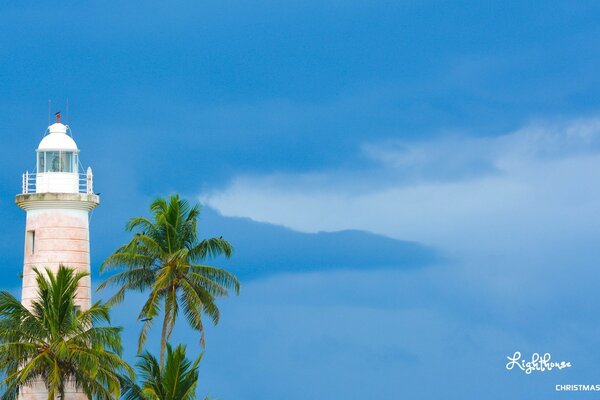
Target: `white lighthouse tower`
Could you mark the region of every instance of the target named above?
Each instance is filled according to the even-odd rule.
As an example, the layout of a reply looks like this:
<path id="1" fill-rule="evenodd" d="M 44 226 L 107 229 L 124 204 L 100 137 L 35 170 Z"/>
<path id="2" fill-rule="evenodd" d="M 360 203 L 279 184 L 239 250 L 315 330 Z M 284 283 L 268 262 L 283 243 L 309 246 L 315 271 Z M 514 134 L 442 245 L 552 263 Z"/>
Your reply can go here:
<path id="1" fill-rule="evenodd" d="M 84 172 L 79 171 L 79 150 L 75 142 L 68 132 L 68 127 L 60 122 L 60 114 L 56 113 L 56 123 L 49 126 L 46 134 L 37 148 L 37 167 L 34 173 L 26 172 L 23 176 L 22 193 L 16 196 L 16 204 L 26 211 L 25 248 L 22 288 L 22 303 L 29 308 L 37 293 L 34 267 L 42 270 L 46 267 L 56 272 L 61 264 L 82 272 L 90 273 L 89 214 L 99 203 L 99 196 L 93 193 L 93 178 L 91 168 Z M 84 311 L 91 306 L 91 280 L 89 276 L 80 281 L 75 303 Z M 43 384 L 39 383 L 21 391 L 19 400 L 47 400 L 47 393 Z M 85 395 L 72 391 L 66 395 L 66 400 L 85 399 Z"/>

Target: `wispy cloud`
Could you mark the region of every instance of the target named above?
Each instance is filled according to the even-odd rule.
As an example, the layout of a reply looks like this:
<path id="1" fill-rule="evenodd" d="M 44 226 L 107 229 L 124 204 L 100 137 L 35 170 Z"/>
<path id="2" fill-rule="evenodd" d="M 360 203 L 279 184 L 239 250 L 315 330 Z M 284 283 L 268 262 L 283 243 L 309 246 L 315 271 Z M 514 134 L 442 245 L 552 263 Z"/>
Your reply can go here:
<path id="1" fill-rule="evenodd" d="M 509 134 L 489 137 L 468 137 L 457 135 L 451 135 L 421 142 L 404 142 L 391 140 L 384 143 L 366 144 L 363 149 L 369 157 L 391 168 L 413 171 L 417 169 L 437 170 L 439 174 L 444 174 L 444 170 L 451 169 L 471 170 L 478 169 L 480 165 L 488 165 L 499 172 L 505 169 L 507 160 L 547 160 L 600 151 L 600 119 L 584 119 L 567 122 L 540 122 L 531 124 Z"/>
<path id="2" fill-rule="evenodd" d="M 588 119 L 554 124 L 535 123 L 509 134 L 493 137 L 448 136 L 422 142 L 389 141 L 363 144 L 362 156 L 371 159 L 376 166 L 359 171 L 338 169 L 302 174 L 276 174 L 257 176 L 239 176 L 224 190 L 204 193 L 200 196 L 203 201 L 227 215 L 246 216 L 259 220 L 276 223 L 307 231 L 327 229 L 362 228 L 403 237 L 418 233 L 422 229 L 415 225 L 430 226 L 439 224 L 427 215 L 463 216 L 464 208 L 473 216 L 525 208 L 535 214 L 542 213 L 549 205 L 586 202 L 573 194 L 595 196 L 597 191 L 591 183 L 597 180 L 593 172 L 600 161 L 600 119 Z M 405 222 L 415 222 L 394 227 L 379 218 L 372 218 L 383 214 L 392 219 L 400 218 Z"/>
<path id="3" fill-rule="evenodd" d="M 324 230 L 363 229 L 401 239 L 414 240 L 436 246 L 469 262 L 470 274 L 478 275 L 500 290 L 515 283 L 514 277 L 506 278 L 505 270 L 519 271 L 519 278 L 524 286 L 538 279 L 544 279 L 543 270 L 575 262 L 573 255 L 581 259 L 593 253 L 600 233 L 600 221 L 594 217 L 600 213 L 600 137 L 600 119 L 584 119 L 566 122 L 533 123 L 514 132 L 495 137 L 446 136 L 424 142 L 402 142 L 368 143 L 363 146 L 363 156 L 371 159 L 375 166 L 358 172 L 339 170 L 305 174 L 285 174 L 261 176 L 238 176 L 226 190 L 201 194 L 202 200 L 225 215 L 249 217 L 256 220 L 279 224 L 302 231 L 313 232 Z M 547 266 L 547 259 L 553 259 L 552 267 Z"/>

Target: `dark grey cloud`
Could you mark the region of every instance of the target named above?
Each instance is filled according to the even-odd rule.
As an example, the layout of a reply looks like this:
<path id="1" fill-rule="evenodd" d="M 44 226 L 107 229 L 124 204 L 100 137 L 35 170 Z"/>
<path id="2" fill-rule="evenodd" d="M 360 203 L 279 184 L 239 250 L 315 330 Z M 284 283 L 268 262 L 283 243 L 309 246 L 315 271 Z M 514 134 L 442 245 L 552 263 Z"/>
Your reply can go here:
<path id="1" fill-rule="evenodd" d="M 332 232 L 305 233 L 272 224 L 256 222 L 248 218 L 225 217 L 205 206 L 199 229 L 206 234 L 226 237 L 235 247 L 234 257 L 230 260 L 215 260 L 218 264 L 226 266 L 242 278 L 249 279 L 284 273 L 297 273 L 341 269 L 405 268 L 409 269 L 425 267 L 441 260 L 442 256 L 436 249 L 415 242 L 399 240 L 359 230 L 351 230 Z"/>

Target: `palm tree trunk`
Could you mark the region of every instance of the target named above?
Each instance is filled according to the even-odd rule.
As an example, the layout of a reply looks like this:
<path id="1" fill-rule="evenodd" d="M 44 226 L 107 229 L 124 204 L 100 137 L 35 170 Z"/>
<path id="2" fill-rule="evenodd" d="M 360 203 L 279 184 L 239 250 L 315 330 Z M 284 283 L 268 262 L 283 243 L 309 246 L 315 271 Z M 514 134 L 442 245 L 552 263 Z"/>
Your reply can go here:
<path id="1" fill-rule="evenodd" d="M 168 303 L 168 296 L 165 296 L 164 318 L 163 323 L 161 336 L 160 357 L 160 368 L 162 371 L 164 364 L 164 359 L 167 341 L 167 333 L 169 318 L 168 319 L 169 314 Z"/>

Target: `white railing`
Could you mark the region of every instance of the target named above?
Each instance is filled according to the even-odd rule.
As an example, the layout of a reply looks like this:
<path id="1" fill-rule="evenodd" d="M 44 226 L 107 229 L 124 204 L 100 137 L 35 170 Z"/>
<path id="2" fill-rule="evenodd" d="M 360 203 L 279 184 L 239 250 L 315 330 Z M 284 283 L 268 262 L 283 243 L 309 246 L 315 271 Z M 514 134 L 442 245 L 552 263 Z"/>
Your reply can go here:
<path id="1" fill-rule="evenodd" d="M 77 173 L 78 179 L 77 187 L 78 193 L 85 194 L 93 194 L 93 175 L 92 170 L 89 166 L 86 173 Z M 37 193 L 37 177 L 41 174 L 31 173 L 27 171 L 22 175 L 22 194 Z M 51 174 L 55 174 L 53 173 L 43 173 L 42 175 Z"/>

